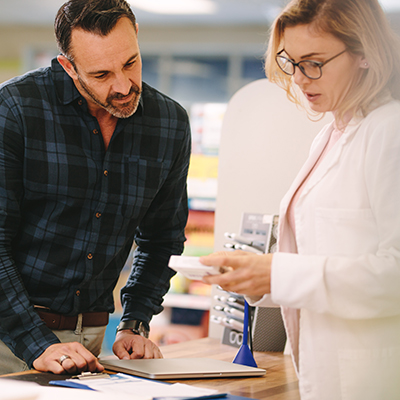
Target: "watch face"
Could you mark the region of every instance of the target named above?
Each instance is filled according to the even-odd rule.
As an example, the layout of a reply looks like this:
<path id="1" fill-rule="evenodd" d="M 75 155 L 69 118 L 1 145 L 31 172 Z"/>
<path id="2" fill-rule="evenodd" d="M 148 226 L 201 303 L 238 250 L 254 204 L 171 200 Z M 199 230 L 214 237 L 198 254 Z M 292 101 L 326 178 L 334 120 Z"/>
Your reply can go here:
<path id="1" fill-rule="evenodd" d="M 139 328 L 139 334 L 144 337 L 147 338 L 149 337 L 149 331 L 144 327 L 142 323 L 141 324 Z"/>

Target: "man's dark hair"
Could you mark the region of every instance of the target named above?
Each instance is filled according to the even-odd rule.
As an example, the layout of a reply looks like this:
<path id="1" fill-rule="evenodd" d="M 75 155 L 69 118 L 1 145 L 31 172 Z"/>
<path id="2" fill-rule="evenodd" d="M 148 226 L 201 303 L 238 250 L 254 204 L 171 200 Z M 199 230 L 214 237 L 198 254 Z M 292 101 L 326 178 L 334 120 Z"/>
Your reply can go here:
<path id="1" fill-rule="evenodd" d="M 80 28 L 88 32 L 103 36 L 108 35 L 120 18 L 127 17 L 136 29 L 136 19 L 128 3 L 124 0 L 69 0 L 61 6 L 56 16 L 54 25 L 56 38 L 59 50 L 64 55 L 73 63 L 73 56 L 71 48 L 71 42 L 72 30 L 75 28 Z"/>

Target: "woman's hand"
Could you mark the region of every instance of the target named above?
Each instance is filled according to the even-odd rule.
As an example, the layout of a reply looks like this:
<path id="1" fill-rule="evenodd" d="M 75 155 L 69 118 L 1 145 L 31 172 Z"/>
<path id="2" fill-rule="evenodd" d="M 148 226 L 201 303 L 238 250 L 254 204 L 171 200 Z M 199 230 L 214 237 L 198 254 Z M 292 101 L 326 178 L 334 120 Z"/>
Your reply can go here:
<path id="1" fill-rule="evenodd" d="M 259 255 L 242 251 L 235 251 L 231 252 L 219 252 L 206 256 L 200 257 L 200 262 L 207 266 L 225 267 L 227 272 L 217 275 L 209 275 L 203 278 L 204 282 L 210 284 L 216 284 L 222 287 L 224 290 L 250 296 L 260 296 L 270 293 L 271 289 L 270 284 L 271 266 L 273 255 L 269 254 Z"/>

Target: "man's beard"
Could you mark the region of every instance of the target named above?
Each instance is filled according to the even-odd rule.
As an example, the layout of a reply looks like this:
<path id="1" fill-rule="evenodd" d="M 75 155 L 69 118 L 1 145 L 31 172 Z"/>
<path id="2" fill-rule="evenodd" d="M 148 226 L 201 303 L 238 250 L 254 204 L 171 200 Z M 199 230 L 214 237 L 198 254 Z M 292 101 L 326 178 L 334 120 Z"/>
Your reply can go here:
<path id="1" fill-rule="evenodd" d="M 141 94 L 141 90 L 138 86 L 133 83 L 128 95 L 129 96 L 134 93 L 136 95 L 128 102 L 115 107 L 112 103 L 112 100 L 117 99 L 121 99 L 128 96 L 117 93 L 110 94 L 107 98 L 105 103 L 99 100 L 98 98 L 89 87 L 82 79 L 78 73 L 78 80 L 80 84 L 83 89 L 92 100 L 93 102 L 102 107 L 111 114 L 115 117 L 120 118 L 127 118 L 133 115 L 136 111 L 138 107 L 140 99 Z"/>

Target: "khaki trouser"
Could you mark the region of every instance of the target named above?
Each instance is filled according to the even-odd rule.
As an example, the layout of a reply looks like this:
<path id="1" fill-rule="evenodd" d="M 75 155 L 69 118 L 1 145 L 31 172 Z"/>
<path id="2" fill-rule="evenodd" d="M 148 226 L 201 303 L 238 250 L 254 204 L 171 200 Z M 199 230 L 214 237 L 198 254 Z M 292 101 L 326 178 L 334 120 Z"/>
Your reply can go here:
<path id="1" fill-rule="evenodd" d="M 70 330 L 53 330 L 53 333 L 58 337 L 61 342 L 78 342 L 85 346 L 89 351 L 97 357 L 101 353 L 101 348 L 105 333 L 106 326 L 102 326 L 100 327 L 84 327 L 79 330 L 72 331 Z M 0 340 L 0 375 L 5 374 L 24 371 L 29 369 L 28 365 L 23 361 L 14 355 L 8 347 Z"/>

